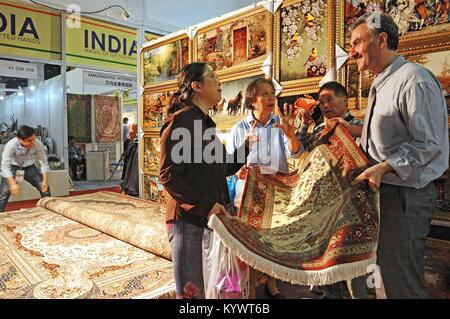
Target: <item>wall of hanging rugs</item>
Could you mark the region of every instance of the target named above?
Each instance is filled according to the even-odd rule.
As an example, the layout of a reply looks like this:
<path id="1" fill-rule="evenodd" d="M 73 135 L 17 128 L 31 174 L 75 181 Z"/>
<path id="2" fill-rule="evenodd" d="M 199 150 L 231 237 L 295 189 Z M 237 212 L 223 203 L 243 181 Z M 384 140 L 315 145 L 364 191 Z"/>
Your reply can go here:
<path id="1" fill-rule="evenodd" d="M 219 136 L 225 144 L 231 127 L 249 113 L 243 107 L 245 99 L 245 87 L 256 77 L 273 78 L 277 83 L 278 103 L 286 102 L 305 107 L 314 103 L 318 96 L 319 83 L 328 72 L 336 66 L 336 44 L 348 52 L 350 40 L 349 26 L 366 11 L 381 10 L 391 15 L 399 26 L 400 38 L 399 51 L 410 60 L 422 64 L 433 72 L 440 81 L 449 106 L 450 80 L 450 33 L 449 12 L 437 1 L 433 7 L 411 2 L 404 6 L 392 1 L 324 0 L 284 0 L 276 8 L 269 2 L 259 3 L 144 44 L 141 54 L 140 82 L 143 87 L 140 104 L 140 127 L 144 133 L 141 140 L 141 179 L 144 198 L 156 202 L 164 202 L 164 192 L 159 180 L 159 131 L 167 115 L 167 111 L 170 100 L 177 87 L 177 76 L 182 67 L 191 62 L 204 61 L 212 66 L 222 84 L 223 100 L 209 113 L 216 123 Z M 368 72 L 358 72 L 355 62 L 348 61 L 336 73 L 337 80 L 346 86 L 349 93 L 349 111 L 358 118 L 364 118 L 368 95 L 373 76 Z M 441 181 L 441 198 L 448 196 L 448 180 L 445 175 Z"/>

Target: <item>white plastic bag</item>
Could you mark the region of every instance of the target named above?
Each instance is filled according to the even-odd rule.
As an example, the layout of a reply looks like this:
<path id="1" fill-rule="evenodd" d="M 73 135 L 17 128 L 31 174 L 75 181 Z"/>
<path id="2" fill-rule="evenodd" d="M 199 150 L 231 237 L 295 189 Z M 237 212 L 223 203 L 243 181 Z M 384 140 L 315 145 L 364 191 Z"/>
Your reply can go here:
<path id="1" fill-rule="evenodd" d="M 208 299 L 248 299 L 249 269 L 247 265 L 241 261 L 227 248 L 223 245 L 217 234 L 213 232 L 210 237 L 210 244 L 208 249 L 204 249 L 203 254 L 203 273 L 205 289 L 205 297 Z"/>

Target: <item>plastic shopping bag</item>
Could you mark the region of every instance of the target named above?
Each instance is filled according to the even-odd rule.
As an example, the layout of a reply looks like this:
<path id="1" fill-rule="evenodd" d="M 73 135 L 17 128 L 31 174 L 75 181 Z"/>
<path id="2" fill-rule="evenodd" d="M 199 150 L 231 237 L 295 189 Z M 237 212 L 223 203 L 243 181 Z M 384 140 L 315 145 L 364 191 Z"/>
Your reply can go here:
<path id="1" fill-rule="evenodd" d="M 230 201 L 231 205 L 232 203 L 232 208 L 233 208 L 232 212 L 229 212 L 233 215 L 236 215 L 236 210 L 234 206 L 234 202 L 236 193 L 236 183 L 238 179 L 236 175 L 232 175 L 232 176 L 227 177 L 227 184 L 229 193 Z"/>
<path id="2" fill-rule="evenodd" d="M 203 273 L 205 288 L 205 297 L 208 299 L 244 299 L 248 298 L 249 273 L 249 267 L 233 254 L 229 249 L 224 246 L 215 232 L 212 232 L 209 248 L 204 250 L 203 263 Z"/>

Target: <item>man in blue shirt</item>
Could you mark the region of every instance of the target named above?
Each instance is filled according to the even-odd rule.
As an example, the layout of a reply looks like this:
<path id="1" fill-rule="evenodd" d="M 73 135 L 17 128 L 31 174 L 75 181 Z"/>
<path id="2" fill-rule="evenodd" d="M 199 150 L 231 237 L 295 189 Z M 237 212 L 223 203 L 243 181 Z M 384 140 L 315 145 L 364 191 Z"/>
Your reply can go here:
<path id="1" fill-rule="evenodd" d="M 11 194 L 16 195 L 20 194 L 20 189 L 19 185 L 24 179 L 32 185 L 40 192 L 41 197 L 46 197 L 51 196 L 48 184 L 48 174 L 49 168 L 44 146 L 41 141 L 36 139 L 36 134 L 33 128 L 24 125 L 19 128 L 16 138 L 9 141 L 5 146 L 2 156 L 1 169 L 3 175 L 0 186 L 0 212 L 4 212 L 8 200 Z M 40 168 L 41 172 L 36 168 L 34 158 L 36 156 L 40 163 Z"/>

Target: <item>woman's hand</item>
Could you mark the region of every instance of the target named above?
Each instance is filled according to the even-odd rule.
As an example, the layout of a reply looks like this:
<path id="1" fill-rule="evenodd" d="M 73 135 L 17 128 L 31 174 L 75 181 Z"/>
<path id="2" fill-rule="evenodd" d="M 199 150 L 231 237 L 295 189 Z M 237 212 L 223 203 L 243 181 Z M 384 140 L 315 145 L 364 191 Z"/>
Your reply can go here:
<path id="1" fill-rule="evenodd" d="M 294 124 L 295 122 L 296 116 L 294 113 L 294 109 L 292 105 L 288 105 L 287 103 L 284 103 L 283 108 L 284 114 L 281 114 L 281 112 L 277 111 L 278 115 L 280 119 L 280 123 L 279 124 L 275 124 L 274 127 L 281 129 L 288 139 L 289 138 L 294 138 L 296 129 Z"/>
<path id="2" fill-rule="evenodd" d="M 285 102 L 283 107 L 284 111 L 284 114 L 279 114 L 282 112 L 278 112 L 278 116 L 280 117 L 280 123 L 273 126 L 280 129 L 281 129 L 286 137 L 288 144 L 289 149 L 292 153 L 296 153 L 301 149 L 301 144 L 299 140 L 296 135 L 295 120 L 297 115 L 294 113 L 294 109 L 292 105 L 289 105 Z"/>
<path id="3" fill-rule="evenodd" d="M 216 202 L 210 211 L 208 215 L 208 220 L 209 220 L 211 216 L 216 214 L 220 214 L 225 213 L 223 214 L 228 214 L 228 213 L 224 206 Z"/>

